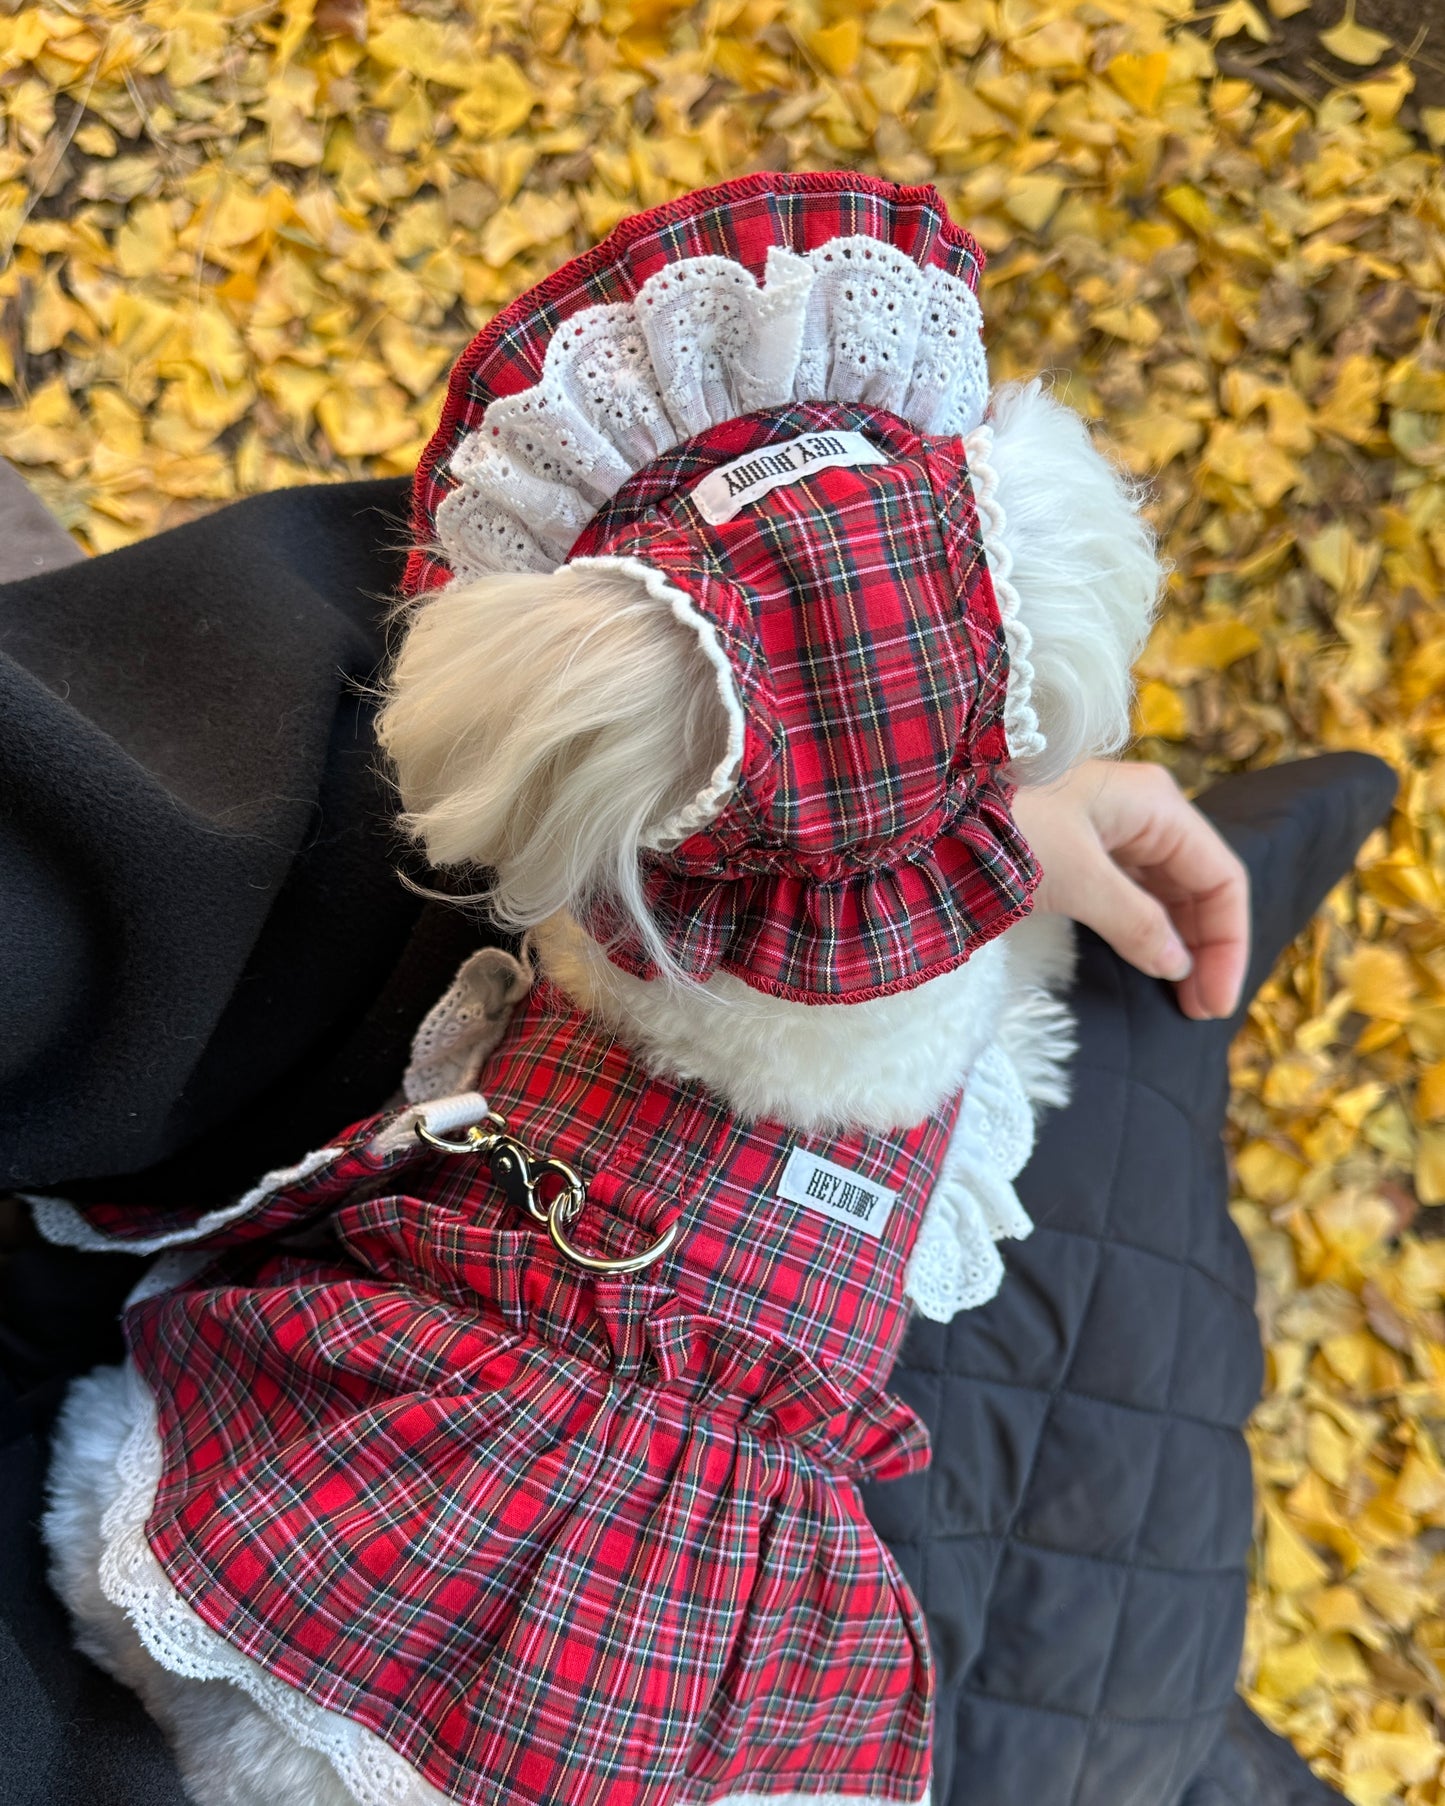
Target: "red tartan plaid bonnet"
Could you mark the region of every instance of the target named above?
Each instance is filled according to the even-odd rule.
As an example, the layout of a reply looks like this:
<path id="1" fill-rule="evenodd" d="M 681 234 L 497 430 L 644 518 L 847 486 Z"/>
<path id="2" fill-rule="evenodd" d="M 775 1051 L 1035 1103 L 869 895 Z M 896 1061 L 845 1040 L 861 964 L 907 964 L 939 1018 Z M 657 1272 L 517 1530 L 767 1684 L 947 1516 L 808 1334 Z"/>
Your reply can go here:
<path id="1" fill-rule="evenodd" d="M 1030 697 L 1029 645 L 999 533 L 977 286 L 983 254 L 949 218 L 937 192 L 847 174 L 751 175 L 624 220 L 605 241 L 514 301 L 474 340 L 453 370 L 441 423 L 416 473 L 409 595 L 499 571 L 546 571 L 581 561 L 633 574 L 693 631 L 715 670 L 730 729 L 727 753 L 704 792 L 654 834 L 642 857 L 645 895 L 678 966 L 701 981 L 721 969 L 772 995 L 812 1003 L 859 1001 L 914 986 L 951 968 L 1029 910 L 1039 871 L 1012 818 L 1005 763 L 1043 747 Z M 601 909 L 590 922 L 623 968 L 649 976 L 648 955 Z"/>

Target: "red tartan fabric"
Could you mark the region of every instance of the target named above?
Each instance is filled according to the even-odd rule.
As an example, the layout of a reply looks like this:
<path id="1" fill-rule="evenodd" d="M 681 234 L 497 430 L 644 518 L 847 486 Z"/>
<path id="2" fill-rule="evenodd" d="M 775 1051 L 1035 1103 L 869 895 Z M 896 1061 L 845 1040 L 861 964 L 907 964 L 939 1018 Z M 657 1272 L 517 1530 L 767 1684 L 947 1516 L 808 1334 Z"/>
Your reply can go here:
<path id="1" fill-rule="evenodd" d="M 256 1208 L 272 1229 L 328 1213 L 335 1247 L 319 1255 L 270 1245 L 235 1246 L 187 1284 L 130 1308 L 125 1326 L 135 1362 L 158 1401 L 166 1462 L 147 1536 L 168 1577 L 209 1626 L 292 1688 L 374 1730 L 430 1783 L 463 1806 L 697 1806 L 748 1790 L 919 1801 L 929 1780 L 932 1667 L 921 1610 L 865 1516 L 855 1481 L 913 1472 L 929 1459 L 922 1424 L 884 1389 L 905 1327 L 903 1272 L 958 1106 L 906 1133 L 795 1140 L 778 1124 L 744 1125 L 701 1088 L 653 1079 L 546 984 L 537 987 L 482 1073 L 481 1090 L 531 1148 L 569 1160 L 586 1176 L 589 1199 L 571 1233 L 590 1253 L 635 1253 L 676 1219 L 684 1231 L 664 1260 L 634 1276 L 592 1276 L 565 1259 L 474 1159 L 417 1149 L 382 1160 L 365 1149 L 372 1123 L 324 1170 Z M 779 1176 L 795 1144 L 898 1194 L 879 1236 L 778 1195 Z"/>
<path id="2" fill-rule="evenodd" d="M 631 479 L 578 538 L 569 559 L 626 558 L 658 571 L 716 628 L 746 719 L 741 772 L 719 815 L 673 850 L 646 857 L 646 894 L 678 965 L 702 981 L 721 968 L 772 994 L 808 1003 L 853 1002 L 915 985 L 953 967 L 1029 910 L 1039 871 L 1013 821 L 1001 769 L 1009 756 L 1003 720 L 1009 661 L 961 440 L 923 436 L 895 416 L 862 405 L 815 403 L 772 409 L 719 425 L 678 446 Z M 812 433 L 860 432 L 888 462 L 819 470 L 773 489 L 718 525 L 705 520 L 693 497 L 707 472 L 747 454 Z M 592 922 L 619 965 L 652 976 L 643 950 L 601 916 Z"/>
<path id="3" fill-rule="evenodd" d="M 719 633 L 744 723 L 743 771 L 721 817 L 668 854 L 645 859 L 646 894 L 675 963 L 701 981 L 721 969 L 774 996 L 811 1004 L 860 1001 L 916 985 L 949 969 L 1029 910 L 1039 873 L 1011 818 L 1004 719 L 1009 656 L 960 441 L 922 435 L 879 409 L 816 401 L 727 420 L 666 453 L 630 479 L 579 536 L 569 557 L 621 559 L 659 571 Z M 634 302 L 648 280 L 682 259 L 725 258 L 760 278 L 773 249 L 804 254 L 861 234 L 976 289 L 983 257 L 931 187 L 908 188 L 846 173 L 752 176 L 687 196 L 623 222 L 607 240 L 519 298 L 478 335 L 453 370 L 442 418 L 415 477 L 409 595 L 442 585 L 451 573 L 435 553 L 438 511 L 457 483 L 449 468 L 462 439 L 483 427 L 487 407 L 540 381 L 549 344 L 584 310 Z M 749 499 L 730 520 L 712 525 L 691 495 L 696 483 L 721 465 L 816 430 L 860 431 L 889 461 L 816 471 Z M 603 904 L 590 919 L 612 958 L 632 972 L 655 973 L 632 928 Z"/>
<path id="4" fill-rule="evenodd" d="M 803 254 L 838 236 L 870 234 L 909 253 L 922 269 L 937 265 L 977 289 L 985 258 L 976 242 L 949 219 L 942 199 L 932 186 L 903 187 L 851 172 L 760 173 L 691 194 L 625 220 L 603 242 L 518 298 L 477 335 L 452 371 L 441 421 L 419 464 L 413 495 L 413 550 L 405 576 L 409 596 L 447 582 L 451 571 L 434 553 L 436 512 L 454 482 L 446 467 L 460 439 L 478 426 L 489 402 L 535 385 L 541 374 L 547 343 L 565 320 L 588 306 L 631 301 L 647 278 L 671 261 L 707 255 L 730 257 L 761 278 L 769 249 L 776 245 Z"/>

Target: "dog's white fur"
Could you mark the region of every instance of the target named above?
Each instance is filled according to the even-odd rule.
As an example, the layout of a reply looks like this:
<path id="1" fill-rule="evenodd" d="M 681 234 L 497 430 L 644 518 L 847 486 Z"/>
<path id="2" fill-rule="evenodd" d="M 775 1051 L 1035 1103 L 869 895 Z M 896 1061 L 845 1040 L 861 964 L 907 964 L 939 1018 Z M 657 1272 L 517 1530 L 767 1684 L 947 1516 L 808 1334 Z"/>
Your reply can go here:
<path id="1" fill-rule="evenodd" d="M 489 907 L 500 922 L 525 928 L 600 894 L 616 897 L 654 959 L 671 969 L 671 961 L 643 900 L 638 855 L 650 827 L 668 818 L 700 791 L 722 755 L 726 732 L 714 671 L 699 656 L 696 636 L 674 619 L 667 605 L 634 580 L 613 571 L 564 569 L 552 576 L 501 575 L 446 590 L 447 606 L 424 605 L 416 611 L 392 672 L 377 735 L 397 774 L 406 825 L 437 866 L 487 867 Z"/>
<path id="2" fill-rule="evenodd" d="M 407 825 L 437 864 L 489 870 L 491 906 L 502 921 L 533 932 L 543 971 L 656 1069 L 705 1082 L 743 1115 L 778 1117 L 802 1131 L 853 1124 L 877 1128 L 915 1123 L 956 1090 L 984 1045 L 998 1036 L 1036 1105 L 1063 1102 L 1069 1012 L 1049 994 L 1068 971 L 1066 925 L 1030 917 L 949 975 L 874 1002 L 814 1008 L 770 998 L 725 975 L 699 987 L 671 971 L 638 884 L 638 854 L 652 831 L 705 785 L 724 748 L 727 728 L 714 671 L 664 602 L 622 575 L 563 571 L 549 577 L 498 577 L 446 590 L 415 609 L 392 676 L 379 732 L 397 771 Z M 1127 739 L 1131 666 L 1148 630 L 1160 573 L 1130 487 L 1093 449 L 1082 424 L 1035 383 L 995 394 L 993 455 L 1022 617 L 1033 637 L 1034 700 L 1048 747 L 1012 775 L 1043 783 L 1089 755 L 1117 749 Z M 58 1427 L 46 1529 L 54 1583 L 76 1618 L 79 1646 L 138 1693 L 175 1742 L 188 1789 L 200 1806 L 353 1806 L 326 1757 L 304 1748 L 231 1683 L 172 1675 L 146 1653 L 128 1619 L 99 1586 L 103 1514 L 117 1494 L 116 1456 L 130 1427 L 119 1370 L 77 1382 Z M 647 983 L 620 972 L 578 926 L 577 913 L 602 894 L 617 899 L 664 970 Z"/>
<path id="3" fill-rule="evenodd" d="M 927 1115 L 960 1089 L 965 1075 L 993 1034 L 1010 985 L 1005 935 L 984 946 L 963 965 L 924 986 L 857 1004 L 818 1008 L 769 997 L 725 973 L 712 978 L 705 989 L 734 1007 L 724 1010 L 701 1009 L 685 991 L 620 971 L 569 916 L 561 912 L 536 929 L 532 937 L 543 971 L 588 1013 L 604 1023 L 656 1072 L 701 1082 L 744 1118 L 782 1120 L 801 1133 L 855 1127 L 886 1130 Z"/>
<path id="4" fill-rule="evenodd" d="M 450 587 L 416 609 L 391 677 L 377 735 L 395 765 L 407 826 L 436 865 L 487 870 L 489 906 L 500 923 L 522 931 L 605 896 L 617 903 L 670 984 L 681 980 L 643 900 L 638 856 L 655 829 L 703 788 L 719 762 L 728 733 L 714 669 L 665 599 L 619 573 L 564 567 L 549 577 L 507 575 Z M 992 455 L 1021 615 L 1033 638 L 1034 700 L 1047 746 L 1010 773 L 1018 782 L 1046 783 L 1090 756 L 1117 750 L 1128 739 L 1132 665 L 1146 637 L 1160 580 L 1153 539 L 1128 482 L 1092 446 L 1085 424 L 1036 381 L 995 391 Z M 695 1002 L 734 1003 L 762 1019 L 762 993 L 715 982 L 693 990 Z"/>
<path id="5" fill-rule="evenodd" d="M 1041 785 L 1067 773 L 1085 759 L 1118 752 L 1129 740 L 1133 665 L 1144 646 L 1162 577 L 1153 532 L 1139 510 L 1143 493 L 1095 450 L 1084 422 L 1035 381 L 1001 386 L 992 395 L 993 461 L 1021 612 L 1032 636 L 1033 698 L 1047 745 L 1042 753 L 1015 762 L 1010 775 L 1020 784 Z"/>

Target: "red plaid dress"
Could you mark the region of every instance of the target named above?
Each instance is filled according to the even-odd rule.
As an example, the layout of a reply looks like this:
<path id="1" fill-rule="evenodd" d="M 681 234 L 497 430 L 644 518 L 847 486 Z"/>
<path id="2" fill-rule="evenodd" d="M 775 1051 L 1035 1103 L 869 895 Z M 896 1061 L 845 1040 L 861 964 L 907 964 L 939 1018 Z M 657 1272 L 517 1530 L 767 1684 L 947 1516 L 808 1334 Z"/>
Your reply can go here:
<path id="1" fill-rule="evenodd" d="M 502 1195 L 482 1161 L 414 1146 L 383 1155 L 370 1148 L 385 1117 L 358 1124 L 333 1159 L 221 1232 L 230 1246 L 189 1283 L 132 1306 L 125 1322 L 134 1361 L 158 1401 L 165 1465 L 146 1535 L 169 1580 L 212 1630 L 307 1699 L 371 1728 L 441 1794 L 469 1806 L 698 1806 L 746 1795 L 918 1802 L 929 1787 L 932 1673 L 925 1623 L 901 1573 L 867 1521 L 855 1482 L 916 1472 L 929 1458 L 919 1420 L 884 1389 L 905 1325 L 904 1266 L 952 1130 L 957 1105 L 903 1134 L 795 1138 L 778 1123 L 744 1124 L 702 1088 L 653 1078 L 544 982 L 518 1010 L 477 1086 L 527 1146 L 577 1166 L 588 1186 L 572 1242 L 611 1259 L 641 1251 L 677 1220 L 682 1232 L 662 1261 L 634 1275 L 589 1275 Z M 832 1208 L 784 1199 L 784 1168 L 825 1172 L 810 1155 L 896 1196 L 877 1234 L 856 1227 L 854 1193 L 832 1186 Z M 245 1238 L 324 1223 L 333 1241 L 319 1252 Z"/>

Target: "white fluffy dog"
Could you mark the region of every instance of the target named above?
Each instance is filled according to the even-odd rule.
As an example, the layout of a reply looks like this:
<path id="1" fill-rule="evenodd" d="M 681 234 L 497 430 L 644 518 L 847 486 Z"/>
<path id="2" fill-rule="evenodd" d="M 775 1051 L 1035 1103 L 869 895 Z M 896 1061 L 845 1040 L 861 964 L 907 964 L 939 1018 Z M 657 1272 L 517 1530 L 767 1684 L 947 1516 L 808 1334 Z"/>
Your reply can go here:
<path id="1" fill-rule="evenodd" d="M 640 890 L 637 861 L 650 836 L 716 768 L 727 729 L 712 669 L 664 602 L 624 575 L 562 569 L 552 576 L 497 575 L 456 585 L 416 608 L 391 676 L 380 738 L 394 764 L 409 827 L 436 864 L 487 870 L 491 905 L 502 922 L 531 934 L 542 972 L 654 1070 L 701 1083 L 744 1118 L 777 1118 L 799 1132 L 850 1125 L 886 1128 L 917 1122 L 967 1083 L 990 1047 L 1001 1048 L 1032 1107 L 1063 1101 L 1069 1019 L 1050 993 L 1067 973 L 1068 942 L 1060 924 L 1029 919 L 942 976 L 892 995 L 822 1009 L 769 996 L 726 974 L 699 985 L 672 971 Z M 275 1684 L 236 1652 L 213 1652 L 181 1604 L 140 1613 L 116 1582 L 118 1542 L 131 1534 L 144 1396 L 131 1375 L 113 1369 L 77 1383 L 59 1424 L 46 1529 L 54 1582 L 73 1614 L 81 1648 L 139 1694 L 173 1740 L 190 1795 L 203 1806 L 341 1806 L 384 1797 L 357 1782 L 357 1761 L 338 1764 L 327 1712 L 278 1709 Z M 1131 663 L 1147 632 L 1159 580 L 1152 541 L 1129 487 L 1093 448 L 1083 424 L 1036 383 L 998 390 L 986 429 L 1012 567 L 995 573 L 1012 584 L 1032 648 L 1033 699 L 1046 745 L 1011 774 L 1022 784 L 1042 784 L 1084 758 L 1118 749 L 1127 737 Z M 580 925 L 579 907 L 603 892 L 617 898 L 663 969 L 651 980 L 620 970 Z M 417 1776 L 393 1800 L 439 1806 L 445 1796 Z"/>

